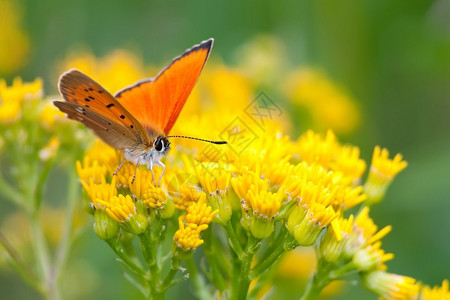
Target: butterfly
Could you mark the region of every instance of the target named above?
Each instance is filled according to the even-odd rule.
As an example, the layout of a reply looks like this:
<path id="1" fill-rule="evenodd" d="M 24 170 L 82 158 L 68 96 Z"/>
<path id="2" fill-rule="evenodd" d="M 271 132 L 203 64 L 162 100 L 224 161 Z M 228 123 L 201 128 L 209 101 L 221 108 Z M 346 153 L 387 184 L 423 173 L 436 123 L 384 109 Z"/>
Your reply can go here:
<path id="1" fill-rule="evenodd" d="M 116 149 L 123 151 L 123 159 L 114 175 L 119 171 L 126 159 L 135 164 L 137 169 L 139 165 L 144 164 L 151 170 L 154 183 L 153 166 L 159 166 L 163 168 L 159 180 L 159 184 L 166 166 L 160 161 L 170 150 L 169 138 L 177 137 L 186 138 L 217 144 L 226 144 L 226 141 L 211 141 L 193 137 L 169 135 L 187 99 L 196 83 L 209 56 L 213 43 L 213 39 L 209 39 L 185 51 L 181 56 L 177 57 L 154 78 L 145 79 L 121 90 L 113 96 L 97 82 L 78 70 L 72 69 L 61 75 L 58 86 L 60 93 L 65 101 L 53 101 L 54 105 L 61 111 L 67 114 L 68 118 L 81 122 L 90 129 L 105 142 Z"/>

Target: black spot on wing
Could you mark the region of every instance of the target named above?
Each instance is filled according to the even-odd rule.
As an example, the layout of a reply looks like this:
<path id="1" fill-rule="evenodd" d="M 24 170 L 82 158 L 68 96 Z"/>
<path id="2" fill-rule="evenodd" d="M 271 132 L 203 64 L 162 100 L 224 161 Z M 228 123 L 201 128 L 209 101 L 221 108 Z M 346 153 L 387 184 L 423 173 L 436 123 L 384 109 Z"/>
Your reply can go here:
<path id="1" fill-rule="evenodd" d="M 108 108 L 110 108 L 114 106 L 114 105 L 115 104 L 111 103 L 105 106 Z"/>
<path id="2" fill-rule="evenodd" d="M 83 99 L 87 102 L 88 102 L 92 101 L 88 98 Z"/>
<path id="3" fill-rule="evenodd" d="M 90 98 L 92 100 L 96 99 L 95 98 L 91 96 L 88 96 L 88 98 Z"/>
<path id="4" fill-rule="evenodd" d="M 121 120 L 122 119 L 125 119 L 125 116 L 124 115 L 120 115 Z"/>

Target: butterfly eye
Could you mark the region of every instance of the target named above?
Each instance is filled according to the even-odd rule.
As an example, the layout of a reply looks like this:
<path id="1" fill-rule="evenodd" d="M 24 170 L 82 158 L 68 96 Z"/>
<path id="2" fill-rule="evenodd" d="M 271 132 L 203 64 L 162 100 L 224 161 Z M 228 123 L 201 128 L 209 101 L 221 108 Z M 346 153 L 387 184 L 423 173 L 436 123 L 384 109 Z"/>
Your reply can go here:
<path id="1" fill-rule="evenodd" d="M 155 149 L 155 150 L 160 151 L 163 149 L 164 145 L 162 140 L 159 136 L 155 141 L 154 145 Z"/>

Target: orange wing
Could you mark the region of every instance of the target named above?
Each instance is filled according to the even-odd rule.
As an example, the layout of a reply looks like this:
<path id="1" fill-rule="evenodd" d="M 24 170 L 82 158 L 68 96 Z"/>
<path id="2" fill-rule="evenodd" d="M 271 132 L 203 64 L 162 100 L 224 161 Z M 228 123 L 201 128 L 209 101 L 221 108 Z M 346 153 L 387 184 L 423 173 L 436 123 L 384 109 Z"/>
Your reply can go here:
<path id="1" fill-rule="evenodd" d="M 160 74 L 154 79 L 148 79 L 137 83 L 118 92 L 115 96 L 119 101 L 142 125 L 148 129 L 149 133 L 162 130 L 168 135 L 179 115 L 186 101 L 197 81 L 209 55 L 213 43 L 213 39 L 209 39 L 185 51 L 181 56 L 174 59 L 170 65 L 160 72 Z"/>

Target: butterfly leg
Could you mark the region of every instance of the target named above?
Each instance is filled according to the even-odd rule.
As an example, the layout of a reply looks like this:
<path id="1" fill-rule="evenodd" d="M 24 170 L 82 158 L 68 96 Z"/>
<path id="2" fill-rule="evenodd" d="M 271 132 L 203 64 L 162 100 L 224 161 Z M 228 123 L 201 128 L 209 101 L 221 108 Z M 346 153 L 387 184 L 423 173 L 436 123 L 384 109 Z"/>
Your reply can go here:
<path id="1" fill-rule="evenodd" d="M 157 165 L 162 167 L 163 169 L 159 178 L 159 181 L 158 186 L 162 185 L 161 184 L 161 180 L 165 170 L 165 166 L 161 161 L 157 161 L 156 163 Z"/>
<path id="2" fill-rule="evenodd" d="M 140 159 L 141 159 L 139 156 L 138 162 L 137 160 L 135 171 L 132 179 L 131 184 L 133 184 L 136 177 L 137 170 L 140 164 Z"/>
<path id="3" fill-rule="evenodd" d="M 152 175 L 153 183 L 156 187 L 155 176 L 154 178 L 153 167 L 153 162 L 154 161 L 150 160 L 148 167 L 150 170 Z"/>
<path id="4" fill-rule="evenodd" d="M 118 168 L 114 171 L 113 175 L 116 175 L 123 165 L 125 161 L 125 159 L 124 157 Z"/>

